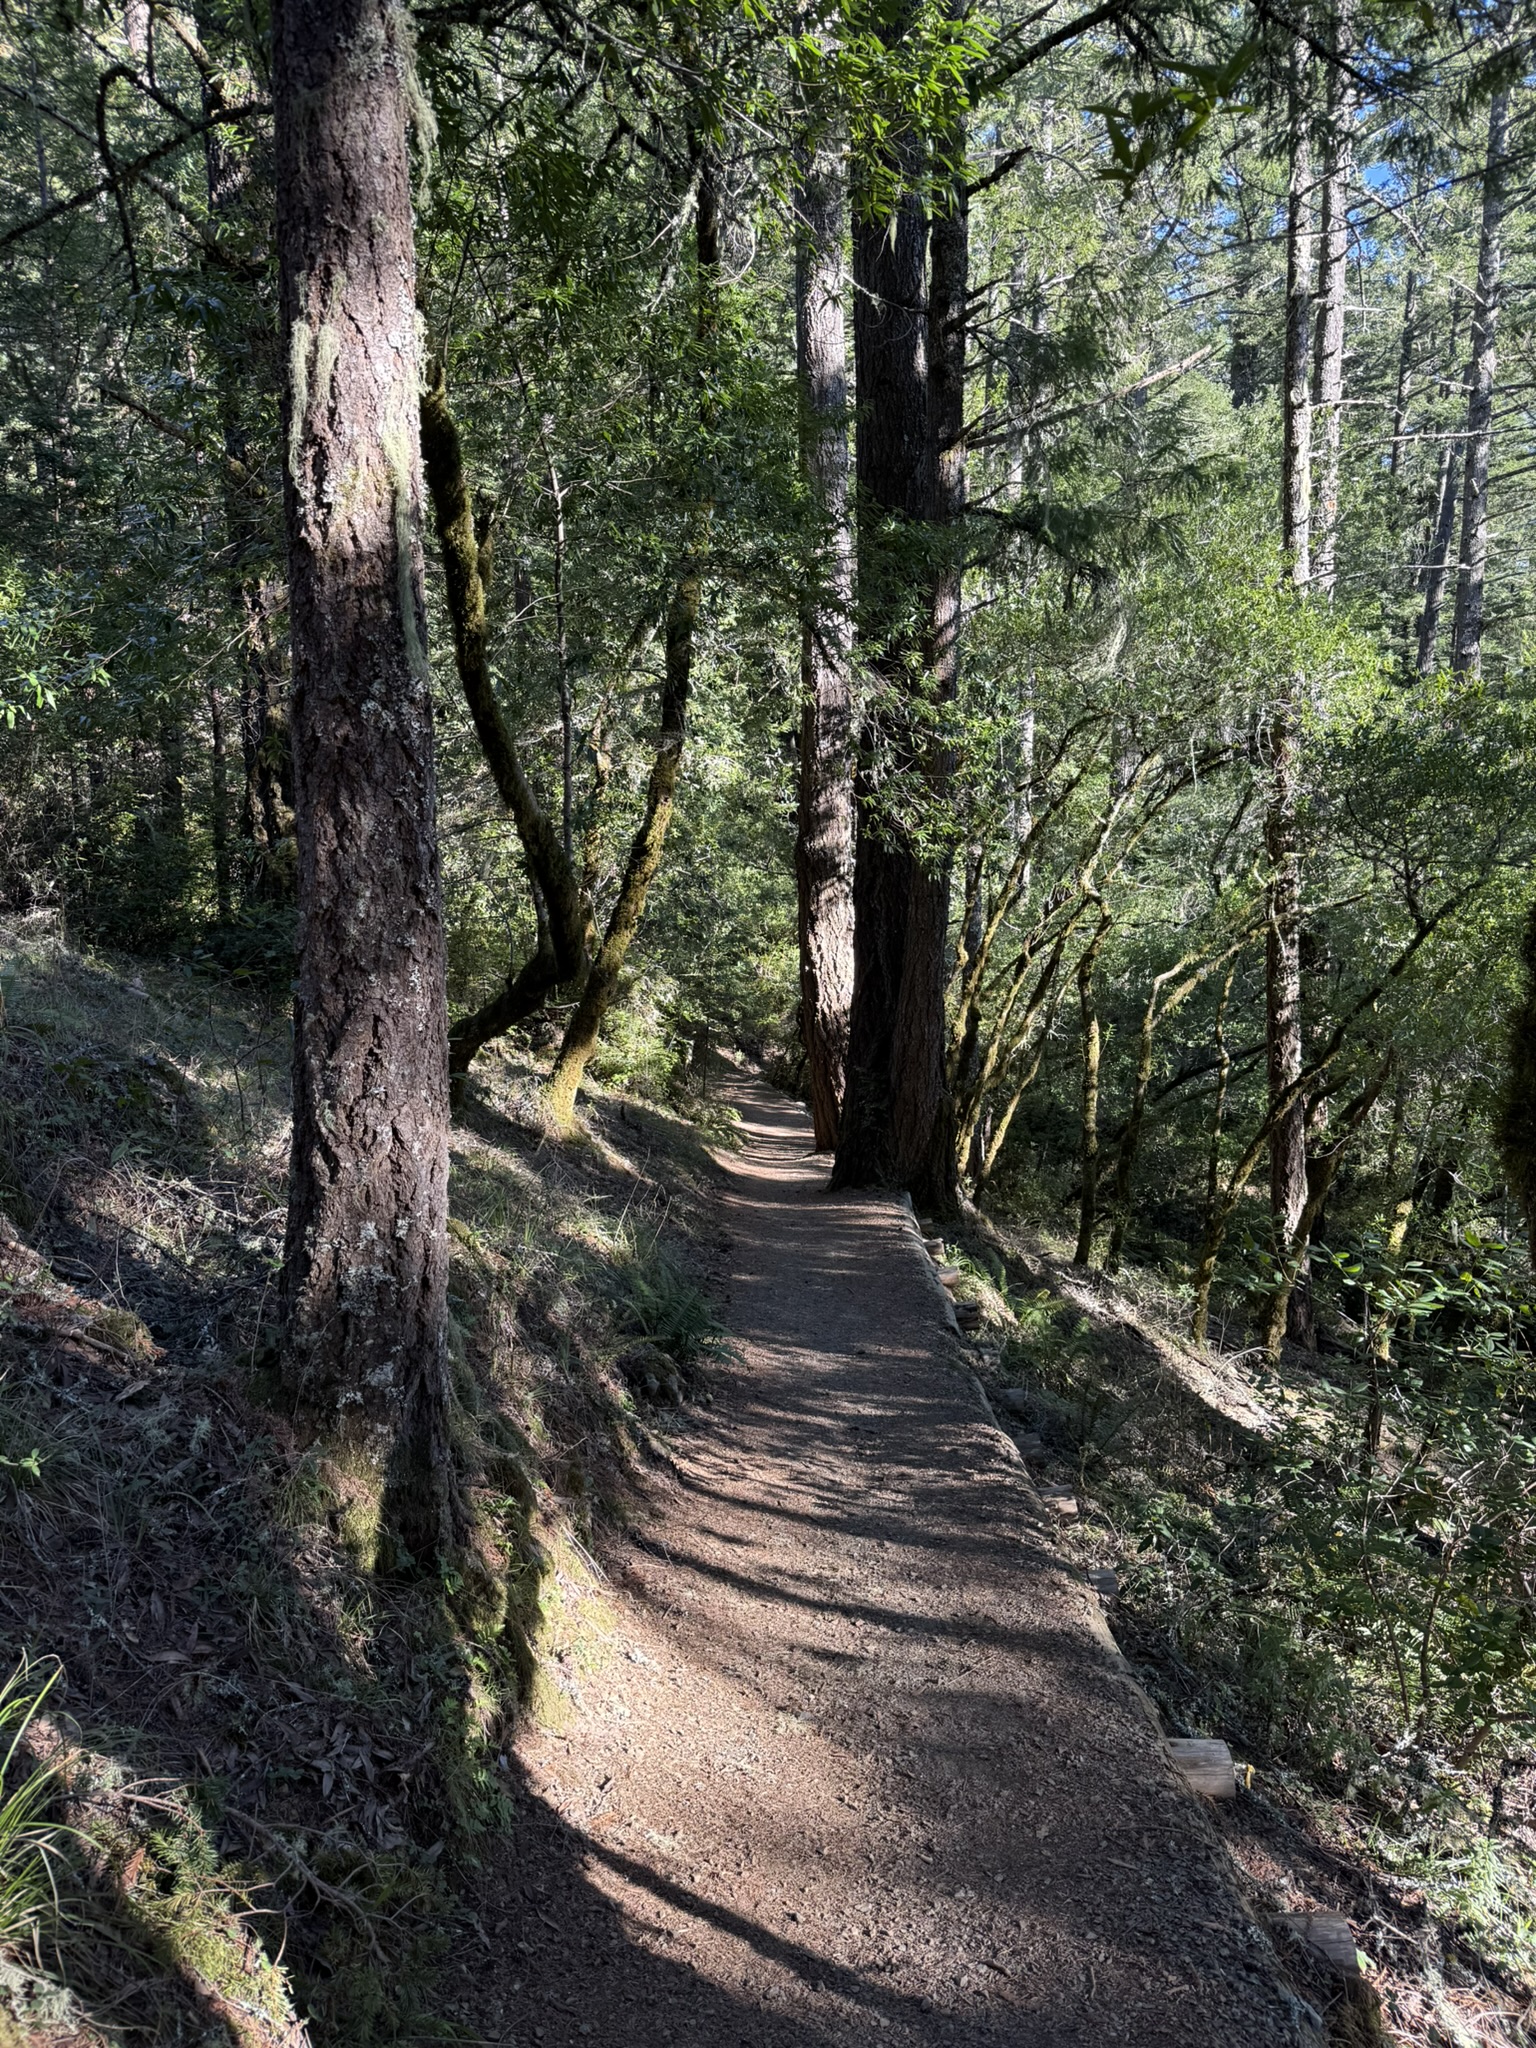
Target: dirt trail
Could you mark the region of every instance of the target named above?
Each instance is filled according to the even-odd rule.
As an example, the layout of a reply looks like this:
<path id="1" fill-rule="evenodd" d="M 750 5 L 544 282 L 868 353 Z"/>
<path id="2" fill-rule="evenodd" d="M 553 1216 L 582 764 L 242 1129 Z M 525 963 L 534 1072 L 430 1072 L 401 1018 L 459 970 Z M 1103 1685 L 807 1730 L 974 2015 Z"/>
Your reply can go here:
<path id="1" fill-rule="evenodd" d="M 802 1110 L 753 1079 L 728 1084 L 744 1124 L 744 1150 L 727 1163 L 732 1325 L 742 1356 L 677 1439 L 675 1477 L 609 1564 L 614 1641 L 585 1678 L 564 1731 L 529 1730 L 515 1759 L 523 1814 L 504 1865 L 487 1876 L 484 1950 L 463 1962 L 461 2014 L 485 2041 L 799 2048 L 868 2041 L 1072 2048 L 1122 2041 L 1146 2048 L 1264 2048 L 1299 2038 L 1263 1941 L 1244 1919 L 1209 1824 L 1163 1760 L 1155 1731 L 1089 1622 L 1088 1595 L 1053 1559 L 1030 1486 L 950 1359 L 934 1284 L 905 1213 L 889 1198 L 826 1195 Z"/>

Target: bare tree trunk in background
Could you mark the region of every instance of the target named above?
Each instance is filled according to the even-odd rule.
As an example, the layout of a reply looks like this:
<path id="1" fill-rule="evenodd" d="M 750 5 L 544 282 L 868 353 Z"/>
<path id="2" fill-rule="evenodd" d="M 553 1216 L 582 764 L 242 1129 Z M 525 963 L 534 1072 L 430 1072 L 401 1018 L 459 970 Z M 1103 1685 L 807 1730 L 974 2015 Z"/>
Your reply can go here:
<path id="1" fill-rule="evenodd" d="M 445 957 L 420 519 L 419 376 L 407 107 L 416 91 L 408 19 L 390 0 L 278 0 L 272 33 L 281 319 L 288 366 L 284 403 L 299 903 L 291 1175 L 283 1283 L 285 1380 L 294 1402 L 372 1461 L 385 1481 L 383 1527 L 396 1550 L 379 1562 L 435 1561 L 457 1549 L 466 1525 L 450 1457 L 446 1298 L 448 1123 Z"/>
<path id="2" fill-rule="evenodd" d="M 1112 920 L 1101 906 L 1099 922 L 1080 959 L 1076 970 L 1082 1033 L 1081 1069 L 1080 1216 L 1073 1264 L 1086 1268 L 1091 1261 L 1098 1205 L 1098 1175 L 1099 1141 L 1098 1114 L 1102 1040 L 1094 987 L 1097 961 Z"/>
<path id="3" fill-rule="evenodd" d="M 243 776 L 239 834 L 248 846 L 242 888 L 253 900 L 291 902 L 294 885 L 291 746 L 277 617 L 282 597 L 268 562 L 272 544 L 244 421 L 242 398 L 246 384 L 270 371 L 266 333 L 254 321 L 239 338 L 213 337 L 214 374 L 223 453 L 222 482 L 229 585 L 243 628 L 240 645 L 239 721 Z M 230 229 L 247 201 L 247 164 L 225 131 L 210 127 L 204 142 L 209 215 L 216 227 Z M 204 112 L 210 114 L 226 95 L 222 81 L 204 81 Z"/>
<path id="4" fill-rule="evenodd" d="M 1293 54 L 1290 96 L 1290 166 L 1287 205 L 1287 288 L 1284 345 L 1284 411 L 1282 465 L 1282 536 L 1294 584 L 1304 590 L 1311 576 L 1311 400 L 1310 367 L 1315 235 L 1313 223 L 1313 181 L 1307 97 L 1310 55 L 1305 45 L 1299 42 Z"/>
<path id="5" fill-rule="evenodd" d="M 1431 676 L 1435 670 L 1441 615 L 1449 579 L 1460 477 L 1461 443 L 1458 437 L 1447 437 L 1441 444 L 1425 559 L 1421 568 L 1423 602 L 1417 625 L 1417 671 L 1422 676 Z M 1453 292 L 1448 356 L 1455 357 L 1459 295 Z"/>
<path id="6" fill-rule="evenodd" d="M 1293 57 L 1290 109 L 1291 162 L 1288 194 L 1282 536 L 1293 585 L 1304 598 L 1311 579 L 1311 391 L 1310 387 L 1311 281 L 1315 274 L 1311 163 L 1307 95 L 1309 52 L 1299 43 Z M 1265 822 L 1265 847 L 1271 870 L 1266 969 L 1266 1029 L 1269 1096 L 1274 1103 L 1303 1071 L 1300 971 L 1301 877 L 1296 808 L 1298 693 L 1305 679 L 1293 677 L 1289 696 L 1274 707 L 1270 732 L 1270 791 Z M 1277 1121 L 1269 1142 L 1272 1234 L 1277 1261 L 1292 1240 L 1306 1206 L 1306 1104 L 1299 1097 Z"/>
<path id="7" fill-rule="evenodd" d="M 1225 1126 L 1227 1099 L 1232 1067 L 1232 1058 L 1226 1031 L 1226 1018 L 1237 967 L 1235 962 L 1226 975 L 1217 1009 L 1214 1028 L 1214 1040 L 1217 1058 L 1216 1085 L 1213 1102 L 1207 1163 L 1205 1208 L 1207 1224 L 1216 1210 L 1219 1186 L 1221 1149 Z"/>
<path id="8" fill-rule="evenodd" d="M 1406 278 L 1402 332 L 1393 413 L 1393 427 L 1388 473 L 1395 478 L 1399 472 L 1406 435 L 1416 340 L 1417 297 L 1419 281 L 1418 273 L 1410 267 Z"/>
<path id="9" fill-rule="evenodd" d="M 216 681 L 210 678 L 207 685 L 211 750 L 211 787 L 210 828 L 214 859 L 216 911 L 219 921 L 227 924 L 233 913 L 231 856 L 229 838 L 229 802 L 227 744 L 221 695 Z"/>
<path id="10" fill-rule="evenodd" d="M 1349 245 L 1349 197 L 1353 170 L 1352 93 L 1341 69 L 1330 70 L 1326 153 L 1323 165 L 1313 403 L 1321 433 L 1311 551 L 1313 585 L 1331 598 L 1335 587 L 1345 359 L 1345 310 Z M 1335 36 L 1340 57 L 1347 55 L 1350 36 L 1349 0 L 1339 0 L 1335 15 Z"/>
<path id="11" fill-rule="evenodd" d="M 1509 134 L 1509 91 L 1504 87 L 1490 101 L 1477 278 L 1473 308 L 1471 357 L 1468 369 L 1463 496 L 1455 612 L 1452 634 L 1452 671 L 1460 677 L 1480 674 L 1488 541 L 1489 477 Z M 1501 11 L 1500 27 L 1507 27 L 1511 12 L 1507 4 Z"/>
<path id="12" fill-rule="evenodd" d="M 817 567 L 802 621 L 800 768 L 796 861 L 800 962 L 800 1017 L 816 1150 L 829 1151 L 836 1147 L 842 1106 L 853 981 L 853 836 L 851 651 L 853 559 L 848 500 L 848 406 L 845 321 L 844 208 L 839 155 L 824 145 L 807 151 L 797 191 L 797 349 L 801 420 L 801 459 L 817 534 Z"/>
<path id="13" fill-rule="evenodd" d="M 602 942 L 592 962 L 544 1092 L 545 1105 L 557 1130 L 571 1126 L 579 1086 L 597 1045 L 602 1024 L 617 995 L 622 968 L 662 857 L 682 763 L 692 671 L 700 615 L 709 504 L 700 502 L 689 552 L 675 584 L 666 623 L 660 730 L 640 826 L 636 832 Z M 702 346 L 711 345 L 717 332 L 720 247 L 720 194 L 713 145 L 697 140 L 697 191 L 695 215 L 698 338 Z"/>

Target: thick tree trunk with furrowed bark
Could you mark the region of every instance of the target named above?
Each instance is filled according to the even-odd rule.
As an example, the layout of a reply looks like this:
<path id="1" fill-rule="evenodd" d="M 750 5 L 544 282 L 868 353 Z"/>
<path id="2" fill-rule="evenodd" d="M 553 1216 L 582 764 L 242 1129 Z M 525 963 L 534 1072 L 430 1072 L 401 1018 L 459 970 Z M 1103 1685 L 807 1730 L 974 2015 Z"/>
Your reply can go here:
<path id="1" fill-rule="evenodd" d="M 829 147 L 807 152 L 797 191 L 797 344 L 803 469 L 817 535 L 817 560 L 805 601 L 802 626 L 800 770 L 796 868 L 799 917 L 801 1028 L 816 1149 L 829 1152 L 836 1145 L 842 1106 L 853 978 L 853 809 L 851 735 L 852 534 L 849 521 L 843 193 L 838 157 Z"/>
<path id="2" fill-rule="evenodd" d="M 446 1299 L 448 1122 L 445 960 L 420 522 L 419 380 L 411 197 L 406 122 L 412 63 L 408 20 L 389 0 L 278 0 L 272 34 L 282 324 L 288 365 L 284 412 L 300 928 L 295 989 L 293 1139 L 284 1280 L 284 1379 L 296 1404 L 373 1461 L 384 1477 L 384 1523 L 396 1562 L 437 1560 L 458 1546 L 464 1526 L 450 1458 Z"/>
<path id="3" fill-rule="evenodd" d="M 892 727 L 898 721 L 914 652 L 909 623 L 903 631 L 905 585 L 913 564 L 913 534 L 929 506 L 925 284 L 927 221 L 919 198 L 910 190 L 900 199 L 894 219 L 874 218 L 859 204 L 853 228 L 854 328 L 857 391 L 856 468 L 860 497 L 858 599 L 864 660 L 874 676 Z M 875 734 L 862 733 L 856 787 L 855 958 L 846 1088 L 833 1182 L 837 1186 L 901 1184 L 894 1130 L 897 1075 L 893 1055 L 895 1027 L 902 999 L 912 897 L 921 884 L 920 857 L 901 821 L 883 812 Z"/>
<path id="4" fill-rule="evenodd" d="M 968 232 L 963 190 L 941 195 L 934 225 L 932 292 L 925 296 L 928 227 L 912 160 L 894 165 L 906 188 L 888 219 L 861 204 L 854 230 L 857 469 L 861 500 L 858 564 L 860 627 L 881 693 L 856 779 L 855 967 L 847 1088 L 833 1186 L 904 1186 L 919 1206 L 947 1215 L 957 1206 L 954 1109 L 946 1062 L 944 999 L 949 899 L 948 861 L 920 848 L 916 823 L 883 799 L 882 781 L 893 771 L 912 777 L 933 820 L 941 816 L 950 772 L 934 716 L 953 691 L 958 671 L 961 569 L 958 536 L 943 533 L 963 513 L 965 320 Z M 913 585 L 926 592 L 925 616 L 913 616 Z"/>

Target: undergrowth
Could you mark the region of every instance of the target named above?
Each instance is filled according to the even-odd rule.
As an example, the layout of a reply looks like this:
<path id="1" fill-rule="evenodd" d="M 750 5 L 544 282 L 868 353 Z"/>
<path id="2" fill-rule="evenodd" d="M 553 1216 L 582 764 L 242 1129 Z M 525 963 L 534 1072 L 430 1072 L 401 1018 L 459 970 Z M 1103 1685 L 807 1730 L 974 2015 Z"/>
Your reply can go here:
<path id="1" fill-rule="evenodd" d="M 1263 1371 L 1258 1353 L 1195 1353 L 1177 1332 L 1178 1303 L 1155 1274 L 1129 1273 L 1113 1287 L 1047 1248 L 991 1231 L 1014 1255 L 1001 1273 L 983 1248 L 968 1263 L 993 1286 L 1002 1317 L 989 1366 L 995 1388 L 1018 1387 L 1047 1462 L 1072 1483 L 1088 1511 L 1072 1541 L 1084 1563 L 1115 1567 L 1114 1632 L 1175 1734 L 1223 1736 L 1258 1775 L 1230 1828 L 1264 1903 L 1278 1910 L 1335 1905 L 1370 1926 L 1393 2038 L 1416 2043 L 1524 2039 L 1522 2013 L 1536 1993 L 1536 1814 L 1531 1813 L 1536 1707 L 1536 1380 L 1520 1271 L 1497 1243 L 1463 1230 L 1454 1245 L 1390 1264 L 1368 1243 L 1321 1266 L 1318 1295 L 1330 1349 L 1287 1353 L 1279 1373 Z"/>
<path id="2" fill-rule="evenodd" d="M 560 1149 L 544 1137 L 528 1055 L 504 1046 L 481 1061 L 454 1141 L 451 1280 L 457 1447 L 474 1515 L 469 1554 L 441 1583 L 389 1581 L 372 1570 L 380 1500 L 373 1474 L 302 1438 L 276 1398 L 270 1365 L 285 1148 L 285 1026 L 270 997 L 203 974 L 79 954 L 46 933 L 13 932 L 0 972 L 0 1655 L 22 1661 L 0 1713 L 29 1714 L 23 1776 L 0 1791 L 0 1914 L 8 1931 L 0 1930 L 0 2008 L 40 2040 L 86 2040 L 98 2012 L 145 2041 L 289 2042 L 301 2021 L 326 2047 L 441 2037 L 435 1978 L 471 1925 L 462 1881 L 516 1811 L 506 1758 L 519 1715 L 558 1719 L 585 1660 L 604 1654 L 600 1591 L 588 1549 L 653 1455 L 657 1410 L 673 1393 L 704 1396 L 720 1329 L 695 1270 L 710 1168 L 693 1101 L 597 1101 L 585 1136 Z M 651 1390 L 632 1364 L 637 1339 L 673 1367 L 677 1388 Z M 58 1878 L 59 1908 L 33 1897 L 44 1868 Z M 25 1673 L 54 1672 L 45 1715 Z"/>

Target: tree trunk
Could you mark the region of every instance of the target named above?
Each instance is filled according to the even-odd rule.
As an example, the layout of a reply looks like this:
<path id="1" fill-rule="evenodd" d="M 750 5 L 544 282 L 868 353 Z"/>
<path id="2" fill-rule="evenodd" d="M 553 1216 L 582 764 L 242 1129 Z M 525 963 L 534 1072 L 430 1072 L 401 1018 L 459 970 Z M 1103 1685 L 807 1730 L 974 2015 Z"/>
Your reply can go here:
<path id="1" fill-rule="evenodd" d="M 1353 168 L 1351 91 L 1337 65 L 1330 72 L 1327 142 L 1323 172 L 1313 399 L 1321 433 L 1312 539 L 1312 579 L 1315 587 L 1331 597 L 1335 587 L 1342 434 L 1345 350 L 1345 312 L 1349 242 L 1349 193 Z M 1347 0 L 1340 0 L 1334 19 L 1340 55 L 1347 54 L 1350 24 Z"/>
<path id="2" fill-rule="evenodd" d="M 642 820 L 632 842 L 620 886 L 601 944 L 590 968 L 545 1090 L 545 1104 L 556 1130 L 566 1131 L 573 1124 L 576 1096 L 599 1039 L 602 1024 L 617 994 L 624 961 L 642 916 L 649 888 L 659 870 L 682 763 L 693 658 L 702 587 L 701 567 L 695 563 L 677 580 L 667 620 L 659 738 L 650 776 Z"/>
<path id="3" fill-rule="evenodd" d="M 623 965 L 661 860 L 681 769 L 702 591 L 703 559 L 710 508 L 706 498 L 698 506 L 690 548 L 675 585 L 666 624 L 660 729 L 641 823 L 632 842 L 620 888 L 601 945 L 587 975 L 545 1091 L 545 1106 L 557 1130 L 567 1130 L 573 1121 L 576 1096 L 606 1016 L 616 996 Z M 697 332 L 701 347 L 711 345 L 717 331 L 720 223 L 718 173 L 712 145 L 696 144 L 697 194 L 695 217 L 698 307 Z M 702 401 L 707 423 L 708 397 Z"/>
<path id="4" fill-rule="evenodd" d="M 1308 1244 L 1317 1225 L 1346 1149 L 1377 1100 L 1391 1065 L 1390 1059 L 1339 1117 L 1333 1142 L 1311 1162 L 1308 1191 L 1290 1243 L 1278 1248 L 1279 1278 L 1268 1303 L 1264 1341 L 1265 1355 L 1272 1365 L 1279 1360 L 1293 1292 L 1304 1273 Z"/>
<path id="5" fill-rule="evenodd" d="M 477 530 L 459 432 L 448 404 L 445 375 L 439 363 L 434 365 L 420 402 L 420 425 L 426 479 L 432 502 L 459 679 L 480 745 L 500 796 L 518 831 L 536 904 L 537 941 L 532 956 L 509 971 L 504 987 L 484 1005 L 455 1024 L 449 1035 L 450 1087 L 457 1093 L 477 1051 L 539 1008 L 558 985 L 577 976 L 583 959 L 586 930 L 585 904 L 562 835 L 542 808 L 527 777 L 494 690 L 488 653 L 487 604 L 493 550 L 490 529 Z"/>
<path id="6" fill-rule="evenodd" d="M 1214 1031 L 1217 1060 L 1217 1078 L 1213 1104 L 1206 1181 L 1206 1218 L 1208 1224 L 1215 1211 L 1220 1179 L 1220 1158 L 1232 1064 L 1232 1059 L 1226 1033 L 1226 1019 L 1236 968 L 1235 962 L 1226 976 L 1217 1008 Z"/>
<path id="7" fill-rule="evenodd" d="M 914 820 L 899 818 L 882 798 L 881 777 L 892 769 L 910 774 L 932 819 L 942 817 L 951 767 L 933 731 L 933 710 L 952 695 L 958 673 L 961 560 L 956 540 L 942 529 L 958 520 L 964 507 L 964 377 L 968 218 L 960 179 L 941 195 L 934 226 L 932 301 L 924 305 L 926 220 L 916 187 L 919 168 L 909 157 L 893 167 L 907 187 L 890 218 L 878 218 L 865 194 L 854 225 L 855 353 L 858 398 L 857 465 L 862 507 L 859 534 L 859 610 L 868 666 L 882 686 L 889 761 L 880 760 L 868 734 L 856 786 L 855 965 L 847 1086 L 833 1186 L 905 1186 L 919 1206 L 945 1216 L 958 1207 L 953 1104 L 946 1064 L 944 997 L 948 920 L 948 860 L 923 855 Z M 920 647 L 910 641 L 910 586 L 920 576 L 928 588 L 928 616 Z M 913 701 L 912 668 L 921 664 L 926 705 Z"/>
<path id="8" fill-rule="evenodd" d="M 1455 612 L 1452 637 L 1452 670 L 1458 677 L 1480 674 L 1488 542 L 1488 495 L 1502 250 L 1502 228 L 1506 199 L 1510 93 L 1504 87 L 1490 101 L 1477 278 L 1473 310 L 1471 359 L 1468 368 L 1463 497 Z"/>
<path id="9" fill-rule="evenodd" d="M 924 300 L 927 223 L 920 197 L 909 187 L 888 219 L 873 215 L 869 194 L 860 194 L 853 225 L 854 339 L 857 398 L 856 463 L 860 502 L 857 563 L 859 626 L 864 662 L 877 684 L 892 752 L 904 756 L 911 743 L 902 726 L 909 668 L 916 655 L 906 628 L 908 581 L 917 568 L 914 535 L 932 503 L 927 410 L 927 329 Z M 912 903 L 925 884 L 912 834 L 882 803 L 883 770 L 873 730 L 865 730 L 856 782 L 854 974 L 844 1101 L 833 1186 L 901 1185 L 903 1173 L 895 1135 L 895 1097 L 902 1080 L 894 1060 L 895 1025 L 904 999 Z M 915 184 L 915 165 L 897 167 Z"/>
<path id="10" fill-rule="evenodd" d="M 951 1076 L 956 1105 L 956 1170 L 973 1184 L 980 1170 L 984 1148 L 980 1130 L 980 1097 L 983 1087 L 984 1058 L 981 1046 L 982 1016 L 979 985 L 971 985 L 969 971 L 984 948 L 987 918 L 984 897 L 986 868 L 984 847 L 974 846 L 967 850 L 965 869 L 965 892 L 957 966 L 961 994 L 951 1035 Z"/>
<path id="11" fill-rule="evenodd" d="M 1097 1180 L 1099 1145 L 1098 1114 L 1102 1038 L 1094 990 L 1096 963 L 1111 922 L 1108 912 L 1101 910 L 1099 922 L 1076 970 L 1082 1030 L 1081 1083 L 1081 1185 L 1079 1229 L 1072 1263 L 1085 1268 L 1091 1261 L 1097 1213 Z"/>
<path id="12" fill-rule="evenodd" d="M 273 23 L 273 88 L 282 323 L 288 369 L 284 401 L 299 909 L 291 1175 L 283 1283 L 285 1379 L 295 1403 L 373 1462 L 385 1480 L 383 1520 L 397 1564 L 441 1559 L 460 1543 L 465 1523 L 451 1464 L 446 1305 L 448 1124 L 445 959 L 421 537 L 417 341 L 407 107 L 417 93 L 407 18 L 386 0 L 279 0 Z"/>
<path id="13" fill-rule="evenodd" d="M 1271 1104 L 1287 1092 L 1303 1070 L 1300 951 L 1301 914 L 1300 863 L 1296 814 L 1296 745 L 1282 709 L 1272 733 L 1272 793 L 1266 821 L 1266 849 L 1271 869 L 1266 957 L 1266 1023 L 1268 1088 Z M 1271 1226 L 1276 1261 L 1283 1260 L 1296 1235 L 1307 1200 L 1306 1141 L 1307 1103 L 1300 1095 L 1281 1113 L 1269 1139 Z"/>
<path id="14" fill-rule="evenodd" d="M 216 681 L 210 678 L 207 687 L 211 747 L 210 828 L 214 857 L 216 913 L 220 923 L 228 923 L 233 915 L 229 826 L 228 758 L 222 699 Z"/>
<path id="15" fill-rule="evenodd" d="M 851 744 L 852 535 L 849 521 L 843 197 L 837 155 L 824 146 L 807 152 L 797 192 L 797 348 L 801 411 L 801 458 L 817 543 L 817 562 L 806 597 L 802 625 L 800 772 L 796 864 L 800 957 L 800 1016 L 816 1150 L 835 1149 L 842 1107 L 853 979 L 853 806 Z"/>
<path id="16" fill-rule="evenodd" d="M 969 210 L 964 175 L 965 131 L 958 123 L 942 143 L 955 172 L 939 196 L 931 226 L 927 357 L 929 377 L 930 513 L 934 526 L 926 657 L 929 690 L 935 708 L 950 705 L 959 693 L 962 636 L 967 465 L 965 431 L 969 277 Z M 905 1125 L 902 1159 L 914 1199 L 942 1214 L 959 1206 L 954 1098 L 948 1069 L 945 1012 L 951 865 L 948 851 L 925 862 L 920 897 L 924 918 L 920 944 L 915 928 L 908 953 L 908 985 L 894 1049 L 903 1083 L 898 1092 L 898 1131 Z M 931 734 L 923 744 L 925 793 L 932 817 L 943 833 L 954 767 L 948 740 Z"/>
<path id="17" fill-rule="evenodd" d="M 244 420 L 243 396 L 254 366 L 269 369 L 270 338 L 263 317 L 253 312 L 248 327 L 233 345 L 215 329 L 212 339 L 216 396 L 224 460 L 221 471 L 229 588 L 242 626 L 239 661 L 239 730 L 244 775 L 239 830 L 246 847 L 242 888 L 248 898 L 271 902 L 292 901 L 294 882 L 291 755 L 276 615 L 281 599 L 267 562 L 273 546 Z M 248 164 L 225 131 L 211 126 L 203 142 L 210 217 L 215 226 L 232 226 L 247 200 Z M 204 112 L 212 113 L 225 96 L 222 80 L 204 84 Z"/>
<path id="18" fill-rule="evenodd" d="M 1423 677 L 1434 674 L 1441 613 L 1448 580 L 1460 472 L 1458 443 L 1450 438 L 1441 445 L 1432 526 L 1427 559 L 1423 569 L 1423 605 L 1417 624 L 1417 671 Z"/>
<path id="19" fill-rule="evenodd" d="M 1310 54 L 1303 42 L 1293 52 L 1290 103 L 1291 154 L 1287 206 L 1287 286 L 1285 339 L 1282 475 L 1282 536 L 1294 584 L 1303 590 L 1310 580 L 1311 464 L 1311 388 L 1310 384 L 1311 286 L 1315 271 L 1311 156 L 1306 88 Z"/>
<path id="20" fill-rule="evenodd" d="M 1416 331 L 1418 273 L 1410 267 L 1406 279 L 1402 331 L 1393 413 L 1393 429 L 1389 461 L 1389 474 L 1395 478 L 1399 473 L 1407 429 L 1408 410 L 1411 393 Z"/>
<path id="21" fill-rule="evenodd" d="M 1308 52 L 1299 44 L 1293 56 L 1290 114 L 1291 162 L 1288 204 L 1288 277 L 1283 462 L 1283 539 L 1294 587 L 1304 596 L 1311 580 L 1311 396 L 1308 359 L 1311 334 L 1310 280 L 1314 274 L 1310 152 L 1306 87 Z M 1266 982 L 1266 1025 L 1269 1097 L 1274 1104 L 1302 1071 L 1303 1053 L 1300 990 L 1301 873 L 1296 811 L 1297 749 L 1295 696 L 1305 679 L 1294 678 L 1287 698 L 1275 707 L 1270 732 L 1270 791 L 1265 822 L 1265 841 L 1270 870 Z M 1306 1202 L 1305 1102 L 1298 1097 L 1276 1122 L 1269 1141 L 1272 1233 L 1277 1255 L 1290 1242 Z"/>

